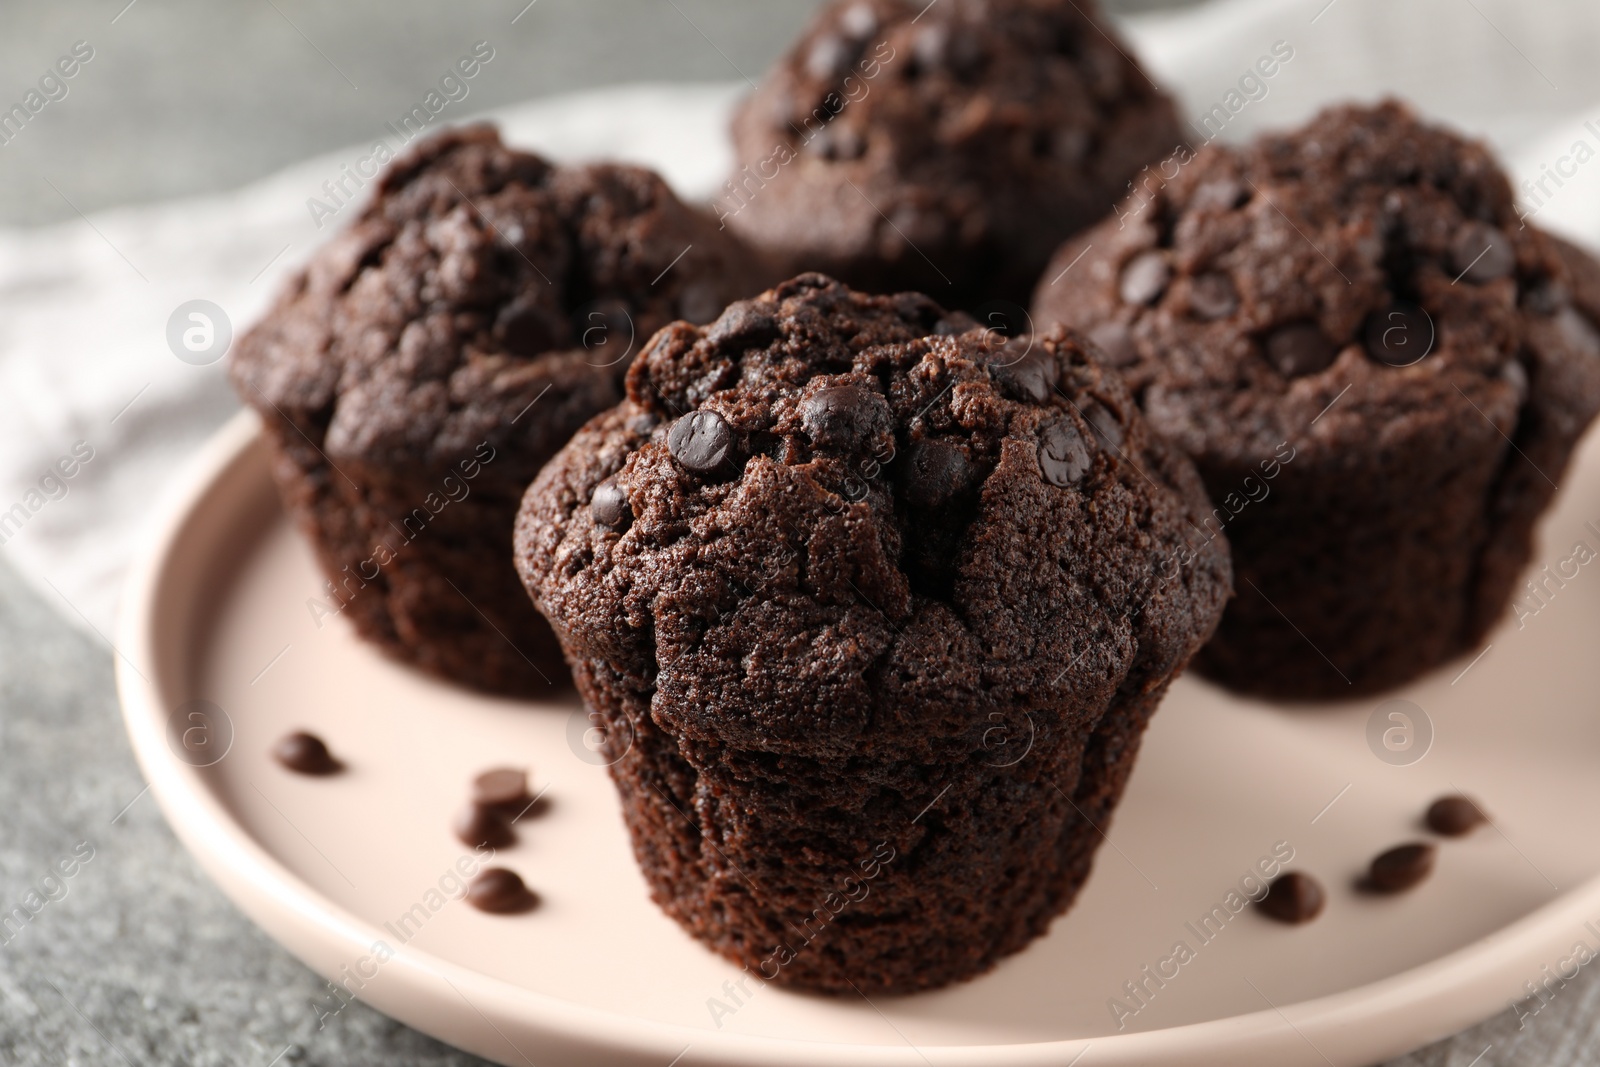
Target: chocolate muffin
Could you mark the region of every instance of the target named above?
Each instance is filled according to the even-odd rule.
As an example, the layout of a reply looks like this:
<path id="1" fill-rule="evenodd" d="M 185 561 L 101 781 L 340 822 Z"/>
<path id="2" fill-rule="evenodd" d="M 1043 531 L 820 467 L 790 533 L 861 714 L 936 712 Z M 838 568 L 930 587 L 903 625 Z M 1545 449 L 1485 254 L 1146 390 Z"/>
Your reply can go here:
<path id="1" fill-rule="evenodd" d="M 288 508 L 312 542 L 329 582 L 323 598 L 310 602 L 315 618 L 346 613 L 362 635 L 409 664 L 493 692 L 523 694 L 566 679 L 558 645 L 531 607 L 510 565 L 511 529 L 520 495 L 541 465 L 590 417 L 618 402 L 628 359 L 656 329 L 672 319 L 709 320 L 733 298 L 764 284 L 748 253 L 709 219 L 680 203 L 656 174 L 626 166 L 559 167 L 504 146 L 490 126 L 443 132 L 394 162 L 361 215 L 320 250 L 239 346 L 230 370 L 239 393 L 264 419 L 276 482 Z"/>
<path id="2" fill-rule="evenodd" d="M 1103 217 L 1143 167 L 1169 155 L 1184 141 L 1171 101 L 1133 60 L 1090 0 L 941 0 L 850 0 L 829 4 L 737 113 L 733 126 L 738 167 L 716 202 L 725 223 L 795 269 L 824 271 L 871 292 L 916 289 L 934 294 L 947 305 L 978 309 L 992 298 L 1025 305 L 1041 269 L 1060 241 Z"/>
<path id="3" fill-rule="evenodd" d="M 1507 178 L 1483 146 L 1422 122 L 1393 103 L 1328 110 L 1298 132 L 1263 137 L 1247 148 L 1207 147 L 1168 182 L 1122 204 L 1115 217 L 1064 245 L 1036 292 L 1035 317 L 1084 330 L 1119 364 L 1151 424 L 1193 457 L 1217 507 L 1205 527 L 1232 542 L 1238 594 L 1196 667 L 1235 688 L 1282 698 L 1342 698 L 1392 687 L 1477 646 L 1501 614 L 1531 551 L 1534 523 L 1552 498 L 1575 443 L 1600 406 L 1600 270 L 1584 254 L 1520 223 Z M 1059 285 L 1048 280 L 1083 253 Z"/>
<path id="4" fill-rule="evenodd" d="M 731 307 L 708 328 L 676 323 L 657 334 L 628 373 L 628 400 L 590 422 L 539 474 L 518 515 L 515 556 L 522 579 L 564 646 L 582 697 L 605 721 L 608 753 L 637 856 L 657 903 L 696 937 L 762 979 L 831 992 L 907 992 L 970 977 L 1024 946 L 1074 899 L 1126 781 L 1148 716 L 1219 618 L 1231 578 L 1223 542 L 1184 541 L 1208 507 L 1190 463 L 1150 433 L 1123 387 L 1065 333 L 1007 341 L 919 295 L 866 296 L 813 273 Z"/>

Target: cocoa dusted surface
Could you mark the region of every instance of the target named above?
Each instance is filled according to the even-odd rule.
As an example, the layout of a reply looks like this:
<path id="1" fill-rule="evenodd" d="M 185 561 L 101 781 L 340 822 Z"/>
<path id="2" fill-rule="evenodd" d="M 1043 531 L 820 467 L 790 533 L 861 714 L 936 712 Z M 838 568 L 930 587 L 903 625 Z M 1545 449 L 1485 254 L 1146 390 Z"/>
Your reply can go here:
<path id="1" fill-rule="evenodd" d="M 741 108 L 732 124 L 739 168 L 715 204 L 729 225 L 799 270 L 821 270 L 870 291 L 920 290 L 948 305 L 977 310 L 993 298 L 1024 305 L 1040 271 L 1060 240 L 1102 218 L 1142 167 L 1170 154 L 1184 139 L 1171 100 L 1153 84 L 1091 0 L 940 0 L 847 0 L 827 5 Z"/>
<path id="2" fill-rule="evenodd" d="M 1194 468 L 1150 433 L 1124 388 L 1064 334 L 1005 342 L 920 295 L 864 296 L 820 275 L 804 275 L 732 308 L 707 328 L 675 323 L 656 336 L 629 373 L 628 401 L 591 421 L 534 481 L 517 522 L 516 560 L 525 583 L 563 642 L 584 700 L 606 720 L 613 773 L 639 860 L 658 904 L 714 950 L 786 984 L 831 992 L 910 992 L 973 976 L 1041 934 L 1083 884 L 1152 710 L 1219 617 L 1231 580 L 1224 542 L 1200 543 L 1190 561 L 1185 536 L 1207 508 Z M 630 520 L 614 523 L 620 491 Z"/>
<path id="3" fill-rule="evenodd" d="M 1233 547 L 1239 593 L 1196 668 L 1238 689 L 1283 698 L 1345 698 L 1387 689 L 1474 648 L 1500 616 L 1530 554 L 1534 524 L 1553 496 L 1575 443 L 1600 405 L 1600 269 L 1584 254 L 1520 223 L 1506 177 L 1483 145 L 1421 122 L 1400 104 L 1329 109 L 1303 128 L 1239 148 L 1212 147 L 1118 207 L 1117 216 L 1064 244 L 1037 289 L 1034 317 L 1086 331 L 1122 370 L 1151 424 L 1193 456 L 1217 508 L 1206 529 L 1225 529 Z M 1066 285 L 1050 280 L 1088 246 Z"/>
<path id="4" fill-rule="evenodd" d="M 538 469 L 589 417 L 619 401 L 626 363 L 655 329 L 676 318 L 708 322 L 733 298 L 760 289 L 762 275 L 747 252 L 702 213 L 684 206 L 652 172 L 621 164 L 563 168 L 503 146 L 491 126 L 447 130 L 394 162 L 365 213 L 323 247 L 240 345 L 230 370 L 241 397 L 264 416 L 280 491 L 337 590 L 324 598 L 325 607 L 348 611 L 361 633 L 404 662 L 486 690 L 518 694 L 566 683 L 559 648 L 528 602 L 510 566 L 510 529 L 521 494 Z"/>

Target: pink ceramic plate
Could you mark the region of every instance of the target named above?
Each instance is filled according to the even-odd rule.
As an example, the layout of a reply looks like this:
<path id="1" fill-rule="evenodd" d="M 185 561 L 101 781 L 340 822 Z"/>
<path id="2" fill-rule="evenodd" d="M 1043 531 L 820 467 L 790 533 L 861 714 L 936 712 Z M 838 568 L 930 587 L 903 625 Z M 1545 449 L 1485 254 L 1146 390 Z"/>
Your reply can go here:
<path id="1" fill-rule="evenodd" d="M 254 416 L 243 414 L 218 434 L 171 504 L 161 536 L 130 580 L 120 634 L 120 687 L 129 734 L 160 805 L 179 837 L 237 905 L 310 966 L 396 1019 L 501 1063 L 519 1065 L 857 1064 L 862 1065 L 1365 1064 L 1422 1044 L 1504 1010 L 1549 972 L 1575 967 L 1574 945 L 1600 952 L 1600 714 L 1592 699 L 1600 676 L 1600 567 L 1574 564 L 1495 634 L 1489 650 L 1402 691 L 1404 722 L 1378 701 L 1292 714 L 1185 679 L 1160 711 L 1086 893 L 1047 936 L 978 981 L 906 999 L 837 1000 L 764 989 L 742 996 L 736 969 L 699 947 L 651 904 L 632 860 L 607 772 L 583 740 L 588 723 L 575 699 L 535 705 L 488 699 L 438 683 L 375 655 L 344 623 L 307 607 L 324 595 L 309 552 L 278 508 Z M 448 832 L 473 774 L 487 766 L 526 764 L 551 804 L 495 862 L 519 870 L 544 903 L 516 918 L 484 915 L 457 899 L 456 867 L 479 863 Z M 1478 795 L 1498 824 L 1442 846 L 1433 878 L 1399 898 L 1362 897 L 1350 884 L 1377 850 L 1425 835 L 1418 818 L 1431 798 L 1455 788 Z M 1294 929 L 1227 908 L 1227 894 L 1275 847 L 1328 886 L 1329 906 L 1317 922 Z M 1543 535 L 1553 575 L 1580 542 L 1600 552 L 1600 439 L 1591 438 Z M 268 758 L 273 740 L 300 726 L 323 735 L 350 769 L 327 780 L 289 775 Z"/>

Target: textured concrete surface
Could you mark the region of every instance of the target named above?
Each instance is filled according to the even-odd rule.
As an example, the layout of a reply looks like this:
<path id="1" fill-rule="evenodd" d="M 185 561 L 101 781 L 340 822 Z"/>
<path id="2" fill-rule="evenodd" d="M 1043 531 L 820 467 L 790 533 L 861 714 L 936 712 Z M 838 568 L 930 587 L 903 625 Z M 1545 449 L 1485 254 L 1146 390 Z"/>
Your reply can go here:
<path id="1" fill-rule="evenodd" d="M 472 41 L 490 40 L 498 56 L 474 86 L 471 107 L 488 107 L 546 93 L 620 81 L 755 77 L 814 8 L 813 0 L 572 0 L 502 0 L 241 4 L 185 0 L 19 1 L 0 6 L 0 103 L 9 104 L 78 39 L 91 41 L 96 56 L 14 144 L 0 148 L 0 224 L 35 224 L 107 206 L 232 187 L 310 154 L 365 138 L 376 124 L 406 108 Z M 72 628 L 19 581 L 0 550 L 0 914 L 25 904 L 39 913 L 15 932 L 0 926 L 0 1063 L 8 1065 L 157 1065 L 462 1065 L 479 1063 L 356 1003 L 319 1032 L 312 1004 L 324 984 L 246 920 L 205 879 L 165 826 L 134 765 L 117 713 L 110 649 Z M 1548 1008 L 1521 1022 L 1509 1011 L 1473 1031 L 1396 1062 L 1407 1067 L 1600 1064 L 1600 981 L 1588 973 L 1556 992 Z M 1116 10 L 1156 6 L 1171 0 L 1125 0 Z"/>

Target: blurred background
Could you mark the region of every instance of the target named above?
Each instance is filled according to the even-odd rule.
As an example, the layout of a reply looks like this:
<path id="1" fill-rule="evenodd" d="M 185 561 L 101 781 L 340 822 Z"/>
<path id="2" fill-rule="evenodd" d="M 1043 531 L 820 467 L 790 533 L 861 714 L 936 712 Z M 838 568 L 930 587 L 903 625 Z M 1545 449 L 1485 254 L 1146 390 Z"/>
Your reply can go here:
<path id="1" fill-rule="evenodd" d="M 302 159 L 374 137 L 384 120 L 403 112 L 472 41 L 488 40 L 498 57 L 473 84 L 463 111 L 475 112 L 536 97 L 618 83 L 650 81 L 724 82 L 759 76 L 819 7 L 818 0 L 486 0 L 315 3 L 310 0 L 272 0 L 250 4 L 201 0 L 26 0 L 0 5 L 0 99 L 9 105 L 76 40 L 93 45 L 92 76 L 73 80 L 68 98 L 0 155 L 0 225 L 29 225 L 60 220 L 110 206 L 232 188 Z M 1182 5 L 1188 0 L 1110 0 L 1102 6 L 1114 14 Z"/>

